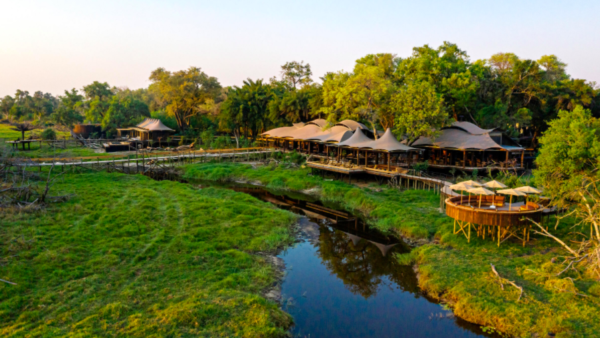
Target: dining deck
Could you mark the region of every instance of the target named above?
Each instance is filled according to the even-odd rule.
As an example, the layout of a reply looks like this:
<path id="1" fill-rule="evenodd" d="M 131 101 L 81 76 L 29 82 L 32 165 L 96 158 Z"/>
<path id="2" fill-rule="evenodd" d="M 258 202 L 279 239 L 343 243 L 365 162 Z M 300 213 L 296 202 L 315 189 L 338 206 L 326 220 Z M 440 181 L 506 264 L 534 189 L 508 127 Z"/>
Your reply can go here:
<path id="1" fill-rule="evenodd" d="M 472 229 L 476 232 L 477 236 L 485 239 L 486 235 L 491 238 L 498 241 L 498 245 L 512 237 L 520 240 L 524 246 L 529 240 L 529 233 L 534 221 L 539 223 L 545 213 L 546 207 L 540 204 L 531 202 L 506 203 L 503 196 L 475 196 L 458 196 L 447 198 L 445 202 L 446 215 L 454 219 L 454 234 L 462 233 L 470 241 Z"/>

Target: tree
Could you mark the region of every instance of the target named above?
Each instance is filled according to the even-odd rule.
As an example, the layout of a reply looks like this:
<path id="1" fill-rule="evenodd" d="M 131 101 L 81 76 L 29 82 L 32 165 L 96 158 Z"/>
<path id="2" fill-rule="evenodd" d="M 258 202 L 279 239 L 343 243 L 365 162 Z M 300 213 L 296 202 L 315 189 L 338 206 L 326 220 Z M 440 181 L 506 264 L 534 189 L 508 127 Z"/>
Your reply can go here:
<path id="1" fill-rule="evenodd" d="M 246 138 L 250 137 L 254 141 L 260 132 L 267 128 L 269 117 L 269 111 L 268 106 L 272 96 L 270 86 L 261 80 L 254 81 L 247 79 L 242 87 L 234 87 L 229 92 L 227 99 L 223 103 L 219 117 L 220 124 L 221 128 L 231 131 L 235 137 L 237 146 L 239 147 L 239 139 L 242 133 Z"/>
<path id="2" fill-rule="evenodd" d="M 4 118 L 8 119 L 10 115 L 10 111 L 14 104 L 15 104 L 15 101 L 9 94 L 2 99 L 0 101 L 0 112 L 4 117 Z"/>
<path id="3" fill-rule="evenodd" d="M 556 240 L 573 255 L 566 260 L 570 262 L 565 271 L 571 266 L 583 265 L 587 271 L 596 278 L 600 278 L 600 173 L 598 169 L 600 165 L 600 120 L 592 116 L 590 111 L 585 109 L 581 106 L 577 106 L 573 111 L 560 110 L 557 119 L 549 123 L 549 128 L 540 139 L 541 148 L 536 163 L 538 168 L 534 172 L 535 182 L 544 188 L 544 194 L 551 197 L 554 205 L 570 210 L 570 214 L 577 218 L 581 224 L 590 226 L 589 237 L 579 232 L 584 239 L 578 240 L 579 248 L 571 248 L 572 244 L 566 244 L 539 226 L 543 234 Z"/>
<path id="4" fill-rule="evenodd" d="M 12 130 L 17 131 L 22 133 L 22 137 L 21 140 L 25 140 L 25 132 L 31 131 L 36 129 L 39 128 L 29 123 L 15 123 L 17 124 L 12 124 L 13 128 L 11 128 Z"/>
<path id="5" fill-rule="evenodd" d="M 561 61 L 557 56 L 553 55 L 544 55 L 536 62 L 544 68 L 545 72 L 544 76 L 547 81 L 551 82 L 564 80 L 568 80 L 570 78 L 566 73 L 566 66 L 568 65 Z"/>
<path id="6" fill-rule="evenodd" d="M 540 139 L 540 153 L 536 161 L 537 169 L 533 172 L 537 183 L 544 187 L 544 192 L 554 197 L 557 204 L 563 206 L 568 206 L 570 202 L 578 200 L 578 192 L 586 176 L 599 174 L 597 169 L 600 164 L 600 119 L 591 116 L 591 112 L 578 105 L 573 111 L 559 110 L 558 119 L 549 122 L 549 128 Z"/>
<path id="7" fill-rule="evenodd" d="M 376 129 L 378 124 L 385 128 L 392 127 L 394 122 L 393 113 L 390 108 L 390 100 L 395 87 L 391 77 L 395 66 L 395 57 L 391 54 L 366 55 L 368 56 L 357 60 L 353 73 L 330 73 L 325 76 L 322 91 L 323 98 L 322 107 L 318 112 L 323 113 L 329 122 L 334 123 L 342 119 L 353 119 L 367 121 L 371 126 L 375 135 L 377 135 Z"/>
<path id="8" fill-rule="evenodd" d="M 180 130 L 185 131 L 189 126 L 192 119 L 202 113 L 201 106 L 206 104 L 208 100 L 217 98 L 221 92 L 221 86 L 215 77 L 210 77 L 199 68 L 195 67 L 190 67 L 189 69 L 175 72 L 166 71 L 165 69 L 159 68 L 152 72 L 150 78 L 151 82 L 150 91 L 154 94 L 159 106 L 164 109 L 169 115 L 174 117 Z"/>
<path id="9" fill-rule="evenodd" d="M 396 111 L 395 130 L 398 135 L 406 135 L 410 145 L 421 136 L 430 137 L 435 137 L 439 133 L 439 129 L 450 122 L 448 115 L 444 109 L 444 101 L 441 95 L 437 94 L 433 86 L 427 82 L 422 81 L 410 84 L 395 94 L 392 100 L 392 104 Z"/>
<path id="10" fill-rule="evenodd" d="M 108 109 L 113 96 L 114 96 L 114 92 L 107 83 L 101 83 L 95 80 L 93 83 L 84 87 L 83 90 L 85 94 L 87 108 L 85 113 L 87 119 L 91 122 L 101 122 L 104 118 Z"/>
<path id="11" fill-rule="evenodd" d="M 102 127 L 108 134 L 112 134 L 116 132 L 116 128 L 132 126 L 142 121 L 146 117 L 150 117 L 150 112 L 148 106 L 140 100 L 131 96 L 128 96 L 120 98 L 117 96 L 113 96 L 102 122 Z"/>
<path id="12" fill-rule="evenodd" d="M 60 102 L 58 107 L 55 111 L 51 116 L 52 120 L 56 123 L 72 128 L 75 123 L 79 123 L 83 121 L 83 116 L 81 115 L 81 111 L 83 107 L 84 102 L 83 101 L 84 97 L 79 94 L 77 90 L 73 88 L 70 92 L 65 90 L 65 95 L 58 98 Z"/>
<path id="13" fill-rule="evenodd" d="M 304 65 L 304 61 L 299 62 L 295 61 L 290 62 L 286 62 L 281 68 L 281 73 L 282 81 L 286 83 L 291 87 L 295 89 L 299 86 L 301 87 L 309 85 L 313 82 L 311 78 L 312 72 L 309 64 Z"/>

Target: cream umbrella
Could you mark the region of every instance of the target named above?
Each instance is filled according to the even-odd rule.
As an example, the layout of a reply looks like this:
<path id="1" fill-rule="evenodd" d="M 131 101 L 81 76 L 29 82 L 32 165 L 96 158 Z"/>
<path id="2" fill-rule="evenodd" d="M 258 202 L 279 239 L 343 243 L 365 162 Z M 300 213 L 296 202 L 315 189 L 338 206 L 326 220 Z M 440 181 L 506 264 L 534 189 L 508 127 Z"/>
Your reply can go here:
<path id="1" fill-rule="evenodd" d="M 487 182 L 482 186 L 493 189 L 498 189 L 502 188 L 503 189 L 508 187 L 501 182 L 494 180 Z"/>
<path id="2" fill-rule="evenodd" d="M 510 195 L 509 210 L 510 211 L 511 210 L 512 200 L 512 196 L 525 196 L 527 195 L 523 192 L 513 189 L 504 189 L 502 190 L 498 190 L 497 193 L 500 194 L 506 195 Z"/>
<path id="3" fill-rule="evenodd" d="M 523 192 L 529 195 L 532 194 L 541 194 L 541 191 L 535 188 L 528 186 L 524 186 L 522 187 L 516 188 L 515 190 L 522 192 Z M 527 200 L 528 202 L 528 198 L 527 196 Z"/>
<path id="4" fill-rule="evenodd" d="M 450 189 L 458 191 L 461 191 L 461 206 L 462 204 L 462 192 L 464 191 L 468 191 L 468 190 L 473 188 L 473 186 L 466 184 L 463 182 L 462 182 L 450 186 Z"/>
<path id="5" fill-rule="evenodd" d="M 479 204 L 479 208 L 481 208 L 481 200 L 483 195 L 495 195 L 495 193 L 494 192 L 489 190 L 482 187 L 476 187 L 478 188 L 473 188 L 468 190 L 469 193 L 474 193 L 472 194 L 480 195 Z"/>
<path id="6" fill-rule="evenodd" d="M 472 186 L 475 187 L 480 187 L 483 185 L 478 182 L 471 180 L 468 181 L 460 182 L 461 183 L 467 184 Z"/>

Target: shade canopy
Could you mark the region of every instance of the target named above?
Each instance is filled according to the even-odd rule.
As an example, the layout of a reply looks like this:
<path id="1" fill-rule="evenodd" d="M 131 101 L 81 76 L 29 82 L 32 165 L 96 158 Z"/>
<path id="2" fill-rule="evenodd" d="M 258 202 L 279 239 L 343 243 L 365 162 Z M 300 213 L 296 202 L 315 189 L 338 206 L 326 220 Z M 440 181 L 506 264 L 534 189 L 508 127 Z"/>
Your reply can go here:
<path id="1" fill-rule="evenodd" d="M 513 141 L 506 135 L 495 129 L 483 129 L 469 122 L 455 122 L 450 126 L 443 128 L 435 139 L 428 137 L 421 137 L 411 145 L 418 147 L 433 147 L 450 149 L 469 150 L 495 150 L 520 151 L 524 150 L 517 143 Z"/>
<path id="2" fill-rule="evenodd" d="M 451 190 L 462 191 L 468 191 L 469 189 L 473 189 L 474 187 L 468 184 L 466 184 L 463 182 L 449 186 Z"/>
<path id="3" fill-rule="evenodd" d="M 469 181 L 460 182 L 462 183 L 470 185 L 474 187 L 480 187 L 483 185 L 478 182 L 471 180 L 467 180 Z"/>
<path id="4" fill-rule="evenodd" d="M 472 194 L 481 195 L 495 195 L 495 193 L 482 187 L 478 187 L 467 190 L 467 192 Z"/>
<path id="5" fill-rule="evenodd" d="M 374 141 L 368 137 L 362 132 L 362 128 L 358 127 L 352 136 L 346 140 L 337 144 L 337 146 L 343 147 L 358 148 L 363 144 Z"/>
<path id="6" fill-rule="evenodd" d="M 485 187 L 494 189 L 507 188 L 507 186 L 500 182 L 495 180 L 494 180 L 487 182 L 482 185 Z"/>
<path id="7" fill-rule="evenodd" d="M 504 189 L 502 190 L 498 190 L 497 193 L 499 194 L 517 196 L 524 196 L 528 195 L 523 192 L 513 189 Z"/>
<path id="8" fill-rule="evenodd" d="M 174 130 L 166 126 L 158 119 L 156 119 L 146 118 L 146 119 L 137 125 L 136 126 L 137 128 L 144 129 L 150 131 L 174 131 Z"/>
<path id="9" fill-rule="evenodd" d="M 514 189 L 514 190 L 522 192 L 528 194 L 541 194 L 541 191 L 532 187 L 528 186 L 525 186 Z"/>
<path id="10" fill-rule="evenodd" d="M 361 149 L 371 149 L 377 151 L 396 152 L 401 151 L 408 152 L 406 151 L 418 150 L 418 149 L 408 146 L 398 141 L 389 128 L 388 128 L 384 134 L 384 135 L 377 139 L 377 140 L 366 143 L 360 146 Z"/>

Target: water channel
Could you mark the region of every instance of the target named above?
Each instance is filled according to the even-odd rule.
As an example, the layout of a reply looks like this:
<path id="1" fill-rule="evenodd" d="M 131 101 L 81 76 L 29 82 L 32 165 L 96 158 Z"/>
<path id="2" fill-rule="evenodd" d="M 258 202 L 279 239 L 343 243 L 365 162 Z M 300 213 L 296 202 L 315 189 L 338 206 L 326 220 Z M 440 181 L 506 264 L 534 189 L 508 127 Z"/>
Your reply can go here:
<path id="1" fill-rule="evenodd" d="M 410 266 L 399 265 L 394 258 L 394 254 L 407 252 L 411 249 L 399 239 L 374 231 L 358 218 L 333 204 L 321 203 L 308 195 L 270 191 L 257 187 L 238 184 L 218 185 L 250 195 L 301 215 L 299 223 L 300 233 L 298 243 L 279 254 L 286 266 L 286 275 L 282 284 L 282 308 L 293 316 L 295 325 L 292 329 L 293 337 L 495 337 L 483 332 L 480 327 L 453 316 L 452 312 L 440 304 L 426 297 L 419 289 L 415 272 Z M 216 184 L 201 181 L 200 187 Z"/>

